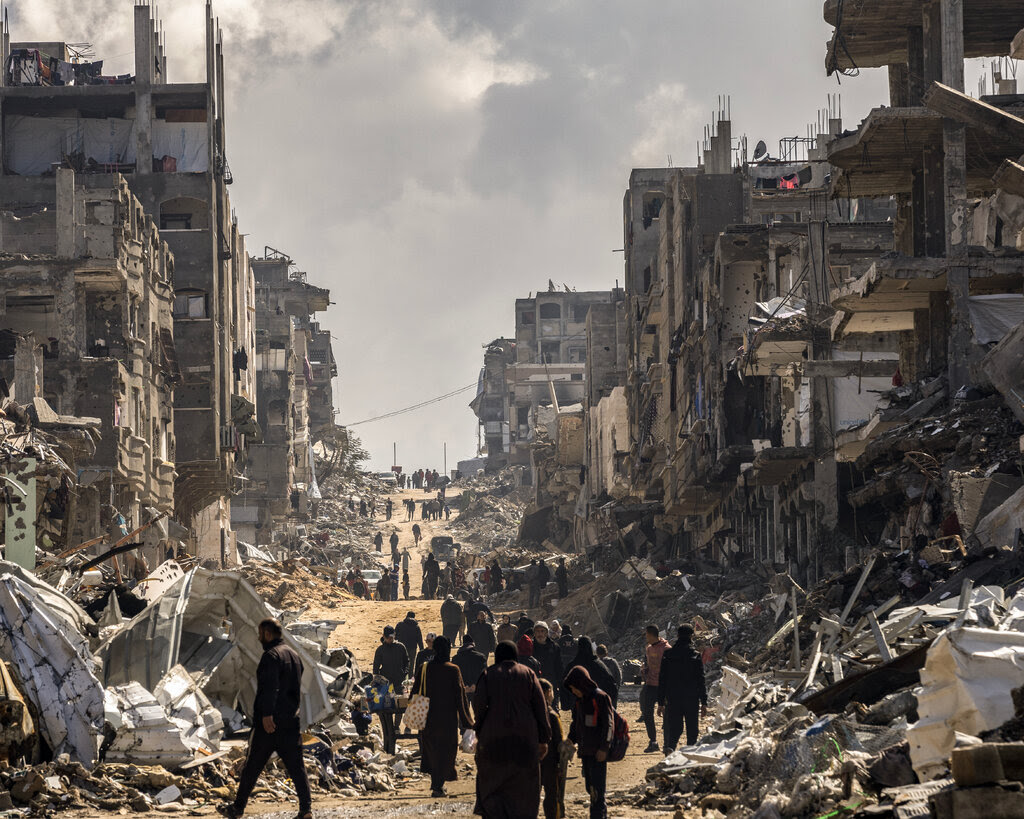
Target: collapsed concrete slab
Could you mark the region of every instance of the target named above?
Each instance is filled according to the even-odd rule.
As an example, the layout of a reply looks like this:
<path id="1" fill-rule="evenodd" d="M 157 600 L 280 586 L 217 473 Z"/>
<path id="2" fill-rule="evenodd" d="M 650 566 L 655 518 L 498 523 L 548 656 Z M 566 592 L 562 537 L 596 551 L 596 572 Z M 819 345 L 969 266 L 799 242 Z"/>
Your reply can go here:
<path id="1" fill-rule="evenodd" d="M 87 635 L 91 621 L 87 614 L 66 597 L 14 564 L 0 561 L 0 658 L 8 663 L 26 697 L 35 707 L 39 730 L 54 755 L 67 753 L 89 768 L 96 763 L 104 722 L 104 694 Z"/>
<path id="2" fill-rule="evenodd" d="M 113 686 L 137 682 L 151 692 L 174 666 L 181 664 L 212 703 L 228 705 L 251 716 L 256 688 L 256 669 L 263 650 L 257 638 L 257 623 L 275 614 L 238 572 L 194 568 L 169 586 L 150 606 L 99 647 L 103 684 Z M 306 647 L 286 632 L 284 641 L 300 655 L 305 667 L 300 717 L 304 727 L 330 718 L 333 708 L 324 677 L 324 669 Z"/>

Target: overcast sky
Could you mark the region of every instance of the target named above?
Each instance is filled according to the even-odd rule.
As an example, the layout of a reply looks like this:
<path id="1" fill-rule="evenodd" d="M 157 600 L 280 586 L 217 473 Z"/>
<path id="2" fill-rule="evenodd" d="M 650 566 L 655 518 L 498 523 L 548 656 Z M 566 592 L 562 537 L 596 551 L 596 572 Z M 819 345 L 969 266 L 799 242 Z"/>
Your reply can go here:
<path id="1" fill-rule="evenodd" d="M 476 382 L 486 341 L 514 332 L 513 300 L 545 288 L 549 279 L 584 290 L 611 288 L 622 272 L 622 197 L 631 167 L 695 164 L 696 144 L 721 95 L 730 95 L 734 135 L 766 140 L 774 154 L 780 136 L 803 135 L 830 93 L 840 92 L 847 128 L 887 98 L 886 73 L 871 69 L 855 79 L 826 79 L 823 64 L 829 28 L 822 20 L 820 0 L 667 0 L 542 0 L 359 0 L 221 0 L 214 5 L 225 35 L 228 159 L 235 179 L 230 195 L 253 256 L 269 245 L 291 255 L 314 282 L 330 288 L 335 306 L 319 319 L 332 330 L 340 374 L 335 400 L 343 424 L 406 407 Z M 133 72 L 131 4 L 124 0 L 16 0 L 10 7 L 12 39 L 92 42 L 108 73 Z M 354 428 L 371 452 L 373 468 L 388 469 L 395 441 L 400 465 L 442 469 L 442 444 L 448 443 L 448 466 L 474 454 L 477 440 L 470 391 L 411 414 Z M 204 2 L 174 0 L 161 6 L 173 83 L 203 79 Z"/>

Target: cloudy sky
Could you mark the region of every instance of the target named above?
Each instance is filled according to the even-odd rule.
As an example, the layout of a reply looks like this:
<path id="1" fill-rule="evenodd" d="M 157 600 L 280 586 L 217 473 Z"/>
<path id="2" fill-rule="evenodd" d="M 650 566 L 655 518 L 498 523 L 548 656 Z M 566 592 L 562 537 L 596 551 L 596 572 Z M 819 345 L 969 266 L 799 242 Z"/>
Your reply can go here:
<path id="1" fill-rule="evenodd" d="M 886 74 L 874 69 L 839 85 L 823 73 L 827 28 L 819 0 L 660 0 L 358 0 L 220 0 L 214 4 L 226 40 L 228 158 L 234 177 L 231 199 L 254 256 L 267 244 L 290 254 L 315 282 L 330 287 L 335 306 L 321 318 L 334 335 L 340 375 L 336 399 L 340 423 L 352 423 L 423 401 L 476 382 L 485 342 L 513 332 L 513 300 L 545 288 L 549 279 L 582 289 L 610 289 L 622 275 L 621 200 L 631 167 L 695 164 L 696 143 L 722 95 L 730 95 L 734 135 L 766 140 L 774 152 L 780 136 L 804 134 L 829 95 L 839 91 L 848 128 L 888 97 Z M 129 0 L 16 0 L 10 6 L 12 39 L 92 42 L 108 73 L 133 72 Z M 467 392 L 414 413 L 357 427 L 377 469 L 389 468 L 393 442 L 403 466 L 442 468 L 442 445 L 448 443 L 448 466 L 475 453 L 477 431 Z M 203 0 L 175 0 L 162 5 L 171 82 L 203 79 Z"/>

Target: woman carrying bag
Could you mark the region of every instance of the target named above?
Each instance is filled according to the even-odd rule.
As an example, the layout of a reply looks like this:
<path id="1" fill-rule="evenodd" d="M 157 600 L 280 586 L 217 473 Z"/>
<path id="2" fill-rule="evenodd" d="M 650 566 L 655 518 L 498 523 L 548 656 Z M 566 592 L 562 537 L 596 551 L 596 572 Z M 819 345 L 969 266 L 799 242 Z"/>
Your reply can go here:
<path id="1" fill-rule="evenodd" d="M 413 690 L 429 701 L 425 724 L 420 733 L 421 771 L 431 777 L 431 797 L 445 797 L 444 783 L 457 780 L 455 764 L 461 733 L 473 725 L 459 668 L 450 661 L 451 642 L 441 635 L 434 639 L 434 657 L 419 668 Z"/>

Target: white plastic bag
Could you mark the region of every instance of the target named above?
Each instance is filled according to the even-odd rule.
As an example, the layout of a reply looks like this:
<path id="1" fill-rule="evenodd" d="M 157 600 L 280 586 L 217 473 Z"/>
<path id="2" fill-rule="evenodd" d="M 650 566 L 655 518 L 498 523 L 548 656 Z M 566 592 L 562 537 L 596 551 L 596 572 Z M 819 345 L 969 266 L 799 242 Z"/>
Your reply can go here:
<path id="1" fill-rule="evenodd" d="M 467 729 L 463 734 L 460 744 L 460 748 L 467 754 L 471 754 L 475 753 L 477 746 L 477 737 L 475 731 L 472 729 Z"/>

